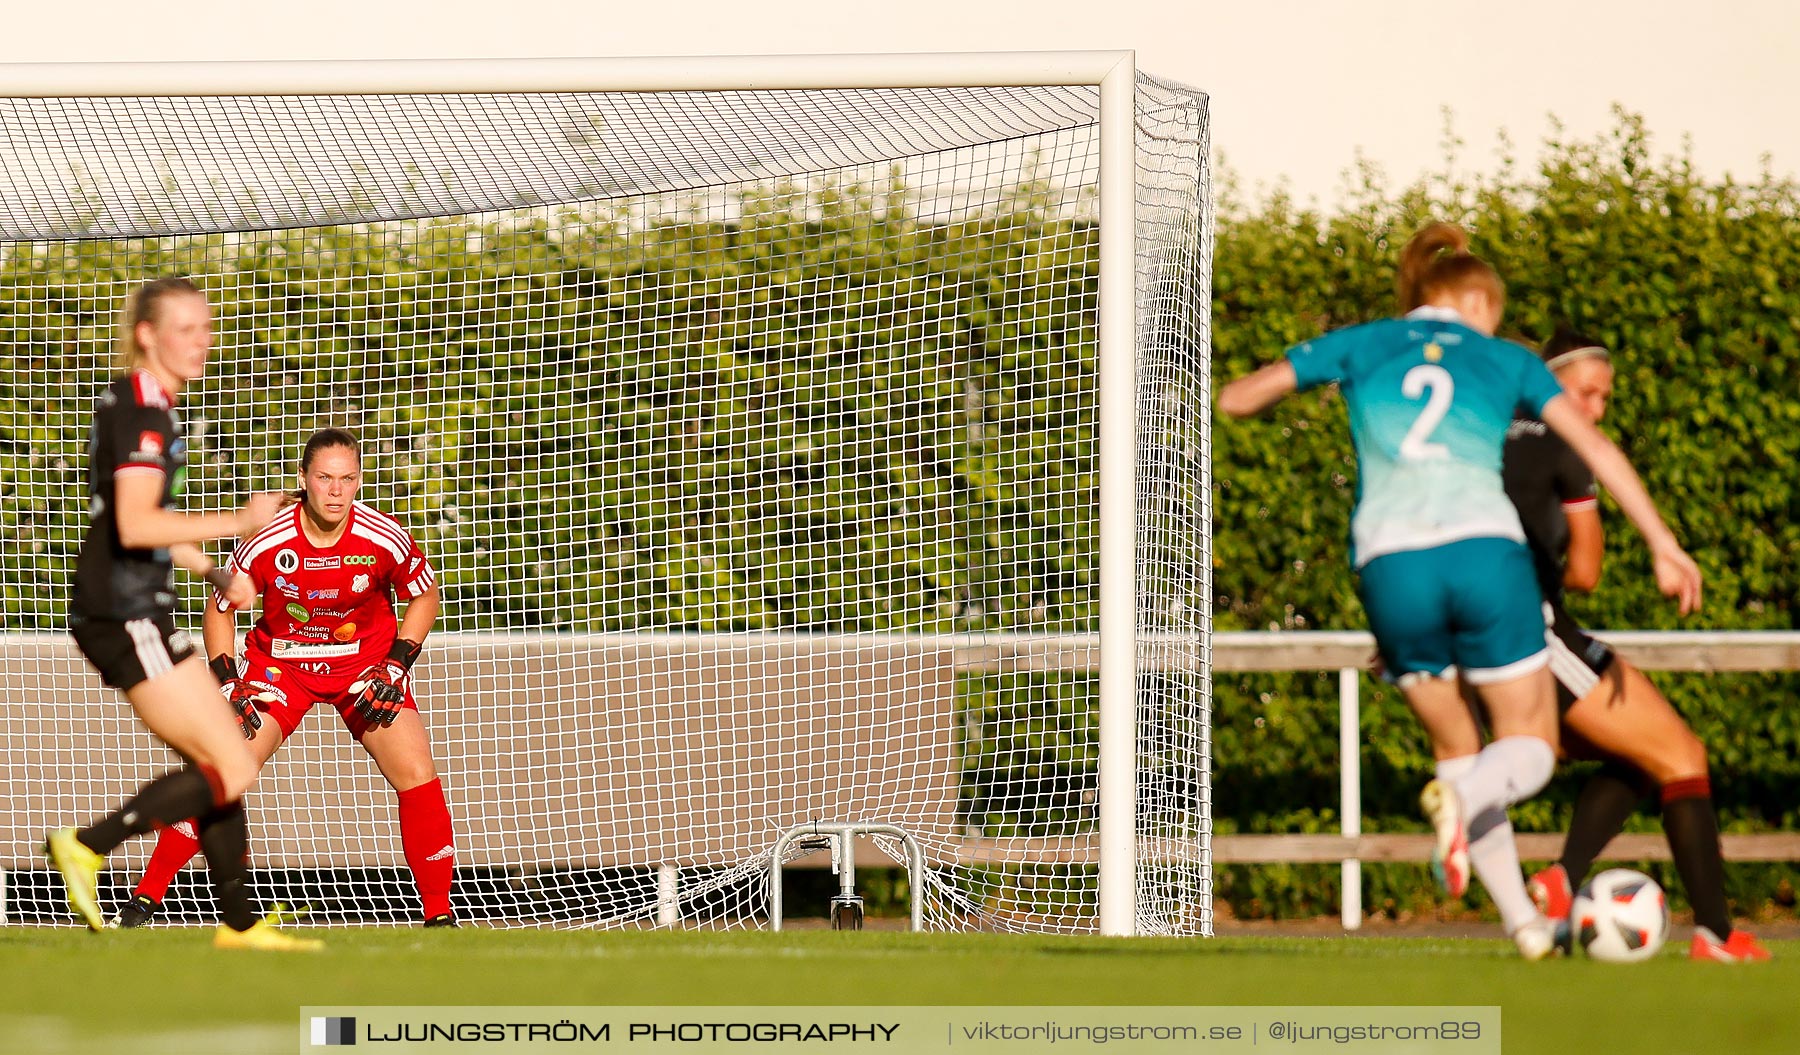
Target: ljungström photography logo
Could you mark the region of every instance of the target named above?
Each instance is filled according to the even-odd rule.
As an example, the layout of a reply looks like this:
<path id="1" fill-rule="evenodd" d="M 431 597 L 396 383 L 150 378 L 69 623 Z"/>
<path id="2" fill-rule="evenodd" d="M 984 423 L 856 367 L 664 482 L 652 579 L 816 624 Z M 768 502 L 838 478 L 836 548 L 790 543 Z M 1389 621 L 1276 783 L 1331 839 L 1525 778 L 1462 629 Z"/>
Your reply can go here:
<path id="1" fill-rule="evenodd" d="M 311 1043 L 315 1046 L 356 1045 L 356 1019 L 352 1017 L 312 1017 L 310 1021 L 311 1027 Z"/>

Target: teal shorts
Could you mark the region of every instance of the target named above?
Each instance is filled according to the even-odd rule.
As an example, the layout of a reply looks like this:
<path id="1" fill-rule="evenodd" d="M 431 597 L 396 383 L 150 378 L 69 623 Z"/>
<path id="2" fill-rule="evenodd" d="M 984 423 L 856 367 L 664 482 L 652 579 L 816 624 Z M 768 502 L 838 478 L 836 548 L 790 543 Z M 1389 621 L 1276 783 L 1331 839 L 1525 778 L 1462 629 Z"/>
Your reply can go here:
<path id="1" fill-rule="evenodd" d="M 1427 549 L 1386 554 L 1370 561 L 1360 570 L 1358 590 L 1387 671 L 1396 680 L 1410 674 L 1445 676 L 1457 671 L 1473 685 L 1511 680 L 1548 664 L 1542 599 L 1530 553 L 1525 544 L 1502 538 L 1475 538 Z"/>

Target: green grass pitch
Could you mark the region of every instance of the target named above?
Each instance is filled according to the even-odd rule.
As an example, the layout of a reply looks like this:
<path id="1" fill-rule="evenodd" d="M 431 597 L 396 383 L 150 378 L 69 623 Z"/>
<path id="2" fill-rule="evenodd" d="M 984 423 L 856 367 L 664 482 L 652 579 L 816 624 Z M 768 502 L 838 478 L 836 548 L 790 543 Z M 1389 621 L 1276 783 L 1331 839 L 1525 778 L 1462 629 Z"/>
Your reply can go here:
<path id="1" fill-rule="evenodd" d="M 1673 946 L 1648 964 L 1617 966 L 1581 960 L 1524 964 L 1504 941 L 1383 937 L 1331 938 L 1111 939 L 813 931 L 773 933 L 368 929 L 310 930 L 330 942 L 325 953 L 310 956 L 214 952 L 205 929 L 167 928 L 97 935 L 71 929 L 0 928 L 0 1050 L 12 1055 L 46 1052 L 291 1052 L 302 1004 L 582 1005 L 609 1004 L 1144 1004 L 1215 1005 L 1500 1004 L 1506 1052 L 1791 1053 L 1800 1046 L 1794 995 L 1800 991 L 1800 941 L 1772 942 L 1773 963 L 1741 966 L 1691 963 Z"/>

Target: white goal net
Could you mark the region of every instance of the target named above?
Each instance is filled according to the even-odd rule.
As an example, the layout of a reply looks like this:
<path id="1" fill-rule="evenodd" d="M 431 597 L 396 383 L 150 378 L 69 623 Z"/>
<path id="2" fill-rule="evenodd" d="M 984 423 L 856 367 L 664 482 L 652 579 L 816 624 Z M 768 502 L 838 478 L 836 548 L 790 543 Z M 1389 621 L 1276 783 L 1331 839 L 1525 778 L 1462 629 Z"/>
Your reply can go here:
<path id="1" fill-rule="evenodd" d="M 1098 85 L 395 94 L 81 95 L 0 99 L 0 821 L 6 922 L 73 923 L 35 848 L 48 828 L 91 821 L 174 760 L 80 661 L 65 633 L 73 560 L 86 527 L 85 444 L 94 398 L 112 374 L 112 341 L 121 299 L 147 277 L 189 275 L 212 299 L 218 336 L 206 376 L 181 397 L 191 445 L 187 509 L 227 509 L 252 490 L 294 486 L 299 445 L 315 427 L 346 426 L 364 440 L 365 501 L 404 522 L 436 564 L 446 604 L 416 671 L 416 689 L 457 829 L 455 908 L 464 921 L 510 925 L 767 925 L 769 856 L 781 833 L 815 822 L 893 824 L 918 841 L 925 870 L 899 889 L 933 928 L 1083 932 L 1099 926 L 1099 654 L 1105 634 L 1135 635 L 1133 930 L 1210 932 L 1208 730 L 1210 210 L 1206 97 L 1140 74 L 1135 88 L 1135 218 L 1101 207 L 1102 106 Z M 257 896 L 311 905 L 314 923 L 394 923 L 418 918 L 389 787 L 327 707 L 303 722 L 248 797 Z M 1100 626 L 1100 382 L 1135 376 L 1136 452 L 1133 546 L 1135 626 Z M 1133 349 L 1100 347 L 1101 232 L 1135 224 Z M 210 920 L 214 909 L 198 859 L 172 886 L 160 923 Z M 144 869 L 151 839 L 117 851 L 101 888 L 109 913 Z M 197 629 L 202 588 L 186 579 L 177 621 Z"/>

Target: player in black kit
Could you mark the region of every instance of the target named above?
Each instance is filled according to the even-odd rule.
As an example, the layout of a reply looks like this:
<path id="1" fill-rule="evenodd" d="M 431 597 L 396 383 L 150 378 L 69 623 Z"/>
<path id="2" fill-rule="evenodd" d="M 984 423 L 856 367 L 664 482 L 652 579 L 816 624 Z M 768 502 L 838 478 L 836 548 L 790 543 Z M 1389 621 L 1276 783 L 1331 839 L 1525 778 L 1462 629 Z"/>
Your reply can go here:
<path id="1" fill-rule="evenodd" d="M 285 503 L 281 493 L 258 494 L 233 514 L 183 514 L 165 508 L 182 492 L 186 474 L 185 439 L 174 405 L 183 385 L 201 376 L 211 347 L 211 311 L 203 294 L 184 278 L 163 278 L 146 283 L 128 298 L 121 320 L 118 348 L 124 372 L 98 398 L 88 451 L 89 529 L 80 552 L 70 613 L 70 634 L 106 684 L 122 691 L 143 724 L 188 763 L 147 783 L 119 809 L 84 829 L 66 828 L 49 834 L 44 853 L 65 880 L 70 905 L 92 930 L 103 928 L 96 880 L 107 854 L 130 837 L 197 816 L 202 844 L 224 921 L 213 941 L 219 947 L 309 951 L 321 943 L 282 934 L 271 920 L 259 920 L 248 893 L 247 830 L 240 798 L 254 780 L 258 768 L 211 671 L 173 621 L 173 565 L 203 576 L 235 606 L 250 605 L 256 593 L 247 576 L 227 574 L 203 553 L 198 542 L 260 530 Z"/>
<path id="2" fill-rule="evenodd" d="M 1539 909 L 1552 918 L 1568 918 L 1573 889 L 1580 885 L 1592 863 L 1642 799 L 1656 792 L 1661 802 L 1665 832 L 1697 920 L 1689 955 L 1694 959 L 1735 962 L 1769 959 L 1769 952 L 1747 932 L 1732 928 L 1724 894 L 1722 861 L 1704 745 L 1646 675 L 1583 630 L 1562 606 L 1564 588 L 1586 593 L 1598 583 L 1604 546 L 1595 481 L 1582 459 L 1541 422 L 1522 418 L 1512 424 L 1505 447 L 1503 479 L 1530 543 L 1546 603 L 1552 671 L 1556 679 L 1565 751 L 1606 763 L 1579 795 L 1561 861 L 1533 876 L 1527 886 Z M 1603 417 L 1614 381 L 1609 353 L 1599 342 L 1561 329 L 1541 353 L 1574 404 L 1596 423 Z"/>

